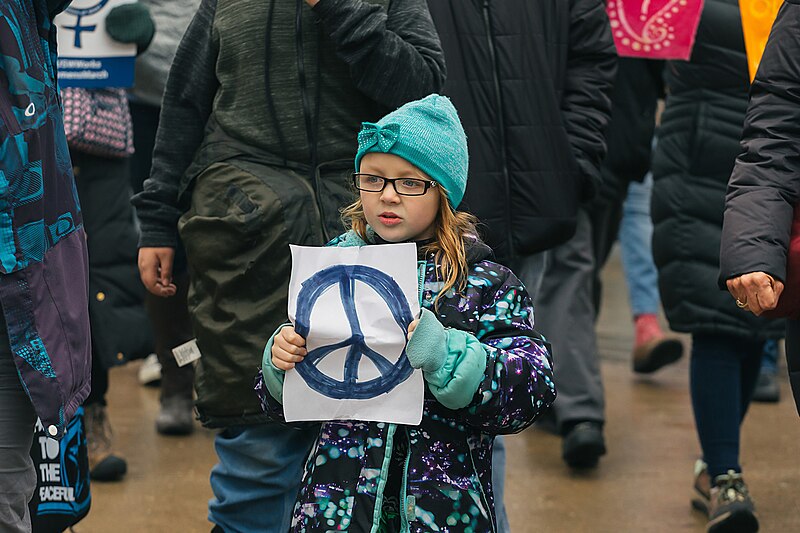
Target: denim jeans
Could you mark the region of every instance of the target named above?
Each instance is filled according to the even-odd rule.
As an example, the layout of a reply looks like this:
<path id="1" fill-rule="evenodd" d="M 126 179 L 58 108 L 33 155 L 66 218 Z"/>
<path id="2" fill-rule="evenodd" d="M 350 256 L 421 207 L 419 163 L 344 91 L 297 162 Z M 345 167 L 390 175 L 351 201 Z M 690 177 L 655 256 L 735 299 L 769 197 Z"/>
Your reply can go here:
<path id="1" fill-rule="evenodd" d="M 510 533 L 510 527 L 504 502 L 504 490 L 506 459 L 506 451 L 503 435 L 498 435 L 495 439 L 494 443 L 492 461 L 492 486 L 494 491 L 495 511 L 497 530 L 498 533 Z"/>
<path id="2" fill-rule="evenodd" d="M 660 304 L 657 273 L 652 254 L 652 239 L 653 227 L 650 211 L 650 206 L 653 182 L 652 174 L 648 173 L 643 182 L 631 182 L 623 206 L 623 215 L 619 232 L 622 264 L 629 293 L 630 304 L 633 316 L 650 313 L 658 313 Z"/>
<path id="3" fill-rule="evenodd" d="M 31 525 L 28 504 L 36 488 L 36 474 L 30 453 L 36 416 L 30 400 L 23 388 L 10 350 L 5 321 L 0 318 L 0 426 L 2 430 L 0 434 L 0 531 L 6 533 L 31 532 Z"/>
<path id="4" fill-rule="evenodd" d="M 292 511 L 300 486 L 305 461 L 319 434 L 319 425 L 313 425 L 306 429 L 299 429 L 276 423 L 259 425 L 232 427 L 221 431 L 214 440 L 219 463 L 212 468 L 210 482 L 215 497 L 209 501 L 209 520 L 227 533 L 286 533 L 289 529 Z"/>
<path id="5" fill-rule="evenodd" d="M 761 363 L 761 373 L 774 374 L 778 373 L 778 340 L 771 339 L 766 341 L 764 345 Z"/>

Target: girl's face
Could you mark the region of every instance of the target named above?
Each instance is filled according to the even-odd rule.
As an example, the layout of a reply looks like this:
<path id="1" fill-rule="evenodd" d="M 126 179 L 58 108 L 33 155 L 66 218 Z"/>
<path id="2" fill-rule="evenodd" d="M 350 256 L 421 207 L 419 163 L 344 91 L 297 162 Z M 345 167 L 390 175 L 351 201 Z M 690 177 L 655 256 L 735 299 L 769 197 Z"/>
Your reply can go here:
<path id="1" fill-rule="evenodd" d="M 435 223 L 440 206 L 440 191 L 438 186 L 428 188 L 423 196 L 409 196 L 399 195 L 391 183 L 387 182 L 381 192 L 360 191 L 360 197 L 367 222 L 383 240 L 390 242 L 419 241 L 433 238 L 435 234 Z M 368 153 L 361 159 L 360 173 L 391 178 L 409 178 L 419 180 L 431 181 L 427 175 L 415 166 L 399 156 L 383 153 Z M 399 187 L 401 182 L 396 182 Z"/>

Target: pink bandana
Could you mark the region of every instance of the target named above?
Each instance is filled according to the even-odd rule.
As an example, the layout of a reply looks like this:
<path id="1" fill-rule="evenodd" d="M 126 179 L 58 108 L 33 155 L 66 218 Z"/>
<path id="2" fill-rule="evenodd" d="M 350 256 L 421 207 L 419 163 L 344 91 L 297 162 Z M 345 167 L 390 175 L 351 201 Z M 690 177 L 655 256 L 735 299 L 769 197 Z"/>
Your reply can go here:
<path id="1" fill-rule="evenodd" d="M 703 6 L 703 0 L 608 0 L 607 7 L 615 42 L 619 56 L 630 57 L 640 57 L 654 59 L 674 59 L 689 60 Z"/>

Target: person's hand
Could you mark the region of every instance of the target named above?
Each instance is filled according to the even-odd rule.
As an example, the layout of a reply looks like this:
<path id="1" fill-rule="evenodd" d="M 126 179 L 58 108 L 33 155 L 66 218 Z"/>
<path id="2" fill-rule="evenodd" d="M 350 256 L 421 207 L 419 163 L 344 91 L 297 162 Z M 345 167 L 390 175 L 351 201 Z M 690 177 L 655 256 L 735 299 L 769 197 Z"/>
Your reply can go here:
<path id="1" fill-rule="evenodd" d="M 139 249 L 138 264 L 141 280 L 148 291 L 157 296 L 166 297 L 174 296 L 176 292 L 176 287 L 172 282 L 172 270 L 175 252 L 174 248 L 168 247 L 145 247 Z"/>
<path id="2" fill-rule="evenodd" d="M 727 280 L 727 289 L 736 300 L 739 307 L 748 310 L 757 316 L 776 307 L 780 296 L 784 288 L 784 284 L 763 272 L 753 272 Z"/>
<path id="3" fill-rule="evenodd" d="M 147 6 L 139 2 L 120 5 L 110 10 L 105 20 L 106 31 L 112 39 L 118 42 L 128 44 L 135 44 L 142 49 L 146 48 L 153 39 L 156 28 Z"/>
<path id="4" fill-rule="evenodd" d="M 415 319 L 409 324 L 408 329 L 407 339 L 410 341 L 412 337 L 412 335 L 419 323 L 419 319 Z"/>
<path id="5" fill-rule="evenodd" d="M 272 364 L 279 369 L 286 371 L 295 367 L 295 365 L 303 360 L 307 354 L 305 339 L 295 332 L 294 328 L 290 326 L 282 327 L 275 337 L 271 351 L 272 355 Z"/>
<path id="6" fill-rule="evenodd" d="M 313 8 L 321 0 L 305 0 L 308 5 Z"/>

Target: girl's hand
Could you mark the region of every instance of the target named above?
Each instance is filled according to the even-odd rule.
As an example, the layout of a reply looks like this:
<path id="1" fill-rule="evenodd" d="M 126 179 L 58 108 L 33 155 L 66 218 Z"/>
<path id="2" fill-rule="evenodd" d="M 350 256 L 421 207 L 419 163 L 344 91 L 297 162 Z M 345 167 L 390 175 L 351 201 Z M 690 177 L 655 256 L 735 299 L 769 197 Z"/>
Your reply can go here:
<path id="1" fill-rule="evenodd" d="M 407 339 L 410 341 L 413 333 L 419 323 L 419 319 L 415 319 L 409 324 L 408 329 Z"/>
<path id="2" fill-rule="evenodd" d="M 305 339 L 296 333 L 292 326 L 286 326 L 279 331 L 274 340 L 271 352 L 273 365 L 278 368 L 285 371 L 294 368 L 296 363 L 301 362 L 307 354 Z"/>
<path id="3" fill-rule="evenodd" d="M 784 288 L 783 283 L 764 272 L 753 272 L 727 280 L 727 287 L 729 291 L 736 300 L 739 307 L 748 310 L 757 316 L 766 311 L 774 309 Z"/>
<path id="4" fill-rule="evenodd" d="M 313 8 L 320 0 L 305 0 L 308 5 Z"/>

